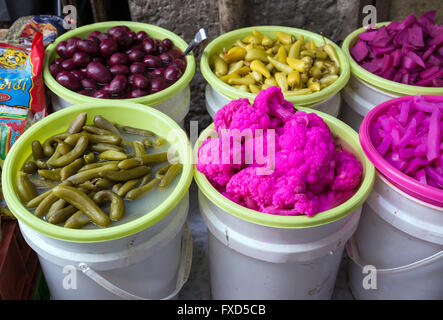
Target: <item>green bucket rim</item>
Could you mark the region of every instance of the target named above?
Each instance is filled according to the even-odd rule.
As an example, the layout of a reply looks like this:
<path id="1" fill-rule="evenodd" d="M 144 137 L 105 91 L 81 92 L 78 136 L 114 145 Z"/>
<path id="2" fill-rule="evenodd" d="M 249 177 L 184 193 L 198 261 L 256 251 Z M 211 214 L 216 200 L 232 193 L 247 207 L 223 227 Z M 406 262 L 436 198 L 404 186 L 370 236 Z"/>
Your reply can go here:
<path id="1" fill-rule="evenodd" d="M 201 192 L 212 202 L 223 210 L 236 217 L 248 222 L 269 227 L 278 228 L 294 229 L 314 227 L 326 224 L 340 219 L 355 211 L 358 207 L 362 206 L 373 188 L 375 176 L 375 169 L 373 165 L 365 155 L 360 145 L 358 135 L 353 129 L 341 121 L 328 114 L 310 108 L 302 107 L 297 107 L 297 110 L 304 111 L 308 113 L 315 113 L 325 120 L 329 126 L 334 128 L 333 136 L 347 137 L 345 141 L 352 149 L 354 154 L 358 154 L 360 160 L 363 166 L 365 174 L 362 182 L 357 192 L 348 200 L 335 208 L 322 212 L 318 213 L 312 217 L 302 216 L 281 216 L 264 213 L 244 207 L 230 200 L 221 194 L 213 187 L 204 174 L 195 169 L 194 174 L 194 178 Z M 200 135 L 194 146 L 194 158 L 197 159 L 198 149 L 203 141 L 207 138 L 214 129 L 214 125 L 212 122 Z"/>
<path id="2" fill-rule="evenodd" d="M 45 85 L 55 94 L 74 103 L 82 103 L 109 100 L 115 101 L 116 99 L 109 99 L 95 98 L 79 94 L 64 87 L 56 81 L 49 71 L 49 65 L 56 55 L 56 47 L 59 42 L 64 41 L 71 37 L 76 36 L 82 33 L 91 32 L 98 29 L 102 31 L 111 27 L 124 24 L 132 30 L 138 31 L 142 30 L 148 33 L 153 33 L 170 38 L 173 42 L 180 50 L 184 51 L 188 45 L 184 40 L 174 33 L 166 29 L 154 25 L 137 22 L 123 21 L 110 21 L 104 22 L 96 23 L 80 27 L 70 31 L 58 37 L 55 42 L 46 47 L 44 61 L 43 74 Z M 195 73 L 195 59 L 192 53 L 186 55 L 187 66 L 185 71 L 179 80 L 169 87 L 159 92 L 142 97 L 126 99 L 118 99 L 120 101 L 145 104 L 146 105 L 155 106 L 169 99 L 185 88 L 192 79 Z"/>
<path id="3" fill-rule="evenodd" d="M 330 40 L 318 34 L 306 30 L 295 28 L 279 26 L 253 26 L 239 29 L 226 33 L 212 40 L 206 47 L 201 57 L 200 64 L 201 72 L 208 83 L 219 92 L 230 99 L 247 98 L 252 102 L 257 94 L 246 93 L 231 86 L 218 79 L 211 69 L 209 62 L 211 58 L 210 53 L 224 43 L 231 45 L 238 39 L 243 37 L 243 35 L 250 34 L 255 29 L 262 33 L 274 36 L 273 32 L 278 31 L 282 31 L 296 36 L 303 35 L 306 39 L 313 40 L 317 44 L 324 43 L 323 38 L 329 44 L 333 46 L 338 55 L 341 65 L 340 77 L 331 85 L 317 92 L 306 95 L 285 97 L 286 100 L 296 105 L 309 106 L 326 100 L 340 91 L 348 82 L 351 73 L 348 59 L 339 46 Z"/>
<path id="4" fill-rule="evenodd" d="M 370 84 L 381 90 L 386 91 L 399 95 L 443 95 L 443 88 L 438 88 L 409 85 L 392 81 L 381 77 L 366 70 L 357 63 L 352 57 L 350 53 L 350 47 L 354 45 L 357 40 L 358 34 L 362 33 L 367 30 L 364 26 L 349 34 L 345 39 L 342 45 L 342 49 L 344 53 L 349 61 L 352 75 L 360 79 L 361 80 Z M 392 21 L 377 23 L 376 28 L 390 24 Z"/>
<path id="5" fill-rule="evenodd" d="M 5 160 L 2 172 L 3 195 L 10 209 L 20 222 L 45 235 L 60 240 L 75 242 L 102 242 L 122 238 L 141 231 L 158 222 L 177 206 L 188 190 L 192 180 L 193 172 L 192 151 L 188 137 L 181 127 L 168 116 L 153 108 L 144 105 L 128 102 L 112 101 L 79 104 L 56 112 L 44 118 L 26 130 L 12 147 Z M 61 226 L 51 224 L 35 216 L 23 205 L 15 191 L 15 175 L 18 168 L 13 171 L 16 158 L 24 154 L 24 150 L 29 149 L 32 141 L 28 141 L 44 128 L 47 123 L 54 121 L 60 121 L 67 114 L 87 112 L 97 107 L 111 107 L 117 107 L 123 112 L 141 111 L 162 122 L 171 130 L 178 130 L 177 140 L 176 144 L 183 155 L 183 170 L 179 181 L 176 187 L 166 199 L 159 206 L 142 216 L 138 218 L 120 225 L 101 229 L 68 229 Z"/>

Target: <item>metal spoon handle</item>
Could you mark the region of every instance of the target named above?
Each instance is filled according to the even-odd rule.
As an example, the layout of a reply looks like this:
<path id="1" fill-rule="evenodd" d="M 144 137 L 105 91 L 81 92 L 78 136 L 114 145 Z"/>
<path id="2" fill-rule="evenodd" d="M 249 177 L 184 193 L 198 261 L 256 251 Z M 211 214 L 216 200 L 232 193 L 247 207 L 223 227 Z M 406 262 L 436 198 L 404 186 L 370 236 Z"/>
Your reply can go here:
<path id="1" fill-rule="evenodd" d="M 183 56 L 185 56 L 195 48 L 198 46 L 207 39 L 207 35 L 205 30 L 206 29 L 202 28 L 195 34 L 194 38 L 186 49 L 183 53 Z"/>

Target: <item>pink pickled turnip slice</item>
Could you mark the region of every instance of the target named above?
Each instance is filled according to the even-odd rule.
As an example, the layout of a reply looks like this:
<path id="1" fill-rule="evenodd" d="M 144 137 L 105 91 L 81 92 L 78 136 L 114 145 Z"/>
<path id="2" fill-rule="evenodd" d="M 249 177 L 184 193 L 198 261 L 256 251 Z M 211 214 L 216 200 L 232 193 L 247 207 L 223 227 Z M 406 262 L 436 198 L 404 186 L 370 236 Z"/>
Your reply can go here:
<path id="1" fill-rule="evenodd" d="M 433 79 L 432 81 L 433 87 L 443 87 L 443 79 Z"/>
<path id="2" fill-rule="evenodd" d="M 415 83 L 415 85 L 420 86 L 427 86 L 431 85 L 433 80 L 436 79 L 440 79 L 443 75 L 443 68 L 438 71 L 438 72 L 433 74 L 425 79 L 420 80 Z"/>
<path id="3" fill-rule="evenodd" d="M 386 160 L 397 169 L 401 171 L 402 171 L 408 166 L 408 162 L 404 160 L 400 159 L 399 154 L 396 152 L 392 152 L 388 153 L 387 157 L 385 157 Z"/>
<path id="4" fill-rule="evenodd" d="M 404 160 L 404 159 L 408 159 L 414 157 L 415 155 L 415 149 L 413 148 L 403 148 L 398 151 L 398 153 L 400 158 Z"/>
<path id="5" fill-rule="evenodd" d="M 392 140 L 391 136 L 388 133 L 383 139 L 379 146 L 378 145 L 377 150 L 383 157 L 389 149 L 391 144 Z"/>
<path id="6" fill-rule="evenodd" d="M 423 32 L 422 28 L 415 24 L 410 28 L 408 29 L 409 37 L 409 43 L 417 47 L 424 47 Z"/>
<path id="7" fill-rule="evenodd" d="M 404 134 L 401 138 L 397 145 L 398 148 L 403 148 L 407 146 L 410 142 L 411 140 L 416 134 L 417 125 L 416 118 L 412 118 L 412 119 L 408 125 Z"/>
<path id="8" fill-rule="evenodd" d="M 422 59 L 425 60 L 434 52 L 437 47 L 436 45 L 432 45 L 429 49 L 428 48 L 424 54 L 423 53 Z"/>
<path id="9" fill-rule="evenodd" d="M 424 169 L 419 169 L 421 170 L 418 170 L 415 176 L 416 179 L 421 183 L 427 185 L 427 183 L 426 174 Z"/>
<path id="10" fill-rule="evenodd" d="M 409 101 L 405 101 L 400 104 L 400 113 L 398 119 L 401 124 L 404 125 L 406 124 L 409 114 L 410 110 L 410 103 Z"/>
<path id="11" fill-rule="evenodd" d="M 430 45 L 439 45 L 443 43 L 443 34 L 441 33 L 435 37 L 430 41 L 429 42 Z"/>
<path id="12" fill-rule="evenodd" d="M 377 30 L 368 30 L 358 35 L 359 38 L 364 41 L 372 41 L 375 37 L 377 33 Z"/>
<path id="13" fill-rule="evenodd" d="M 379 47 L 385 47 L 391 42 L 392 38 L 388 33 L 386 26 L 381 26 L 383 27 L 379 28 L 377 33 L 373 40 L 368 43 L 372 46 Z"/>
<path id="14" fill-rule="evenodd" d="M 350 51 L 353 58 L 358 62 L 360 62 L 364 60 L 368 54 L 369 52 L 368 48 L 365 42 L 361 40 L 358 40 L 356 44 L 354 46 Z"/>
<path id="15" fill-rule="evenodd" d="M 435 108 L 439 108 L 442 112 L 443 110 L 443 103 L 429 102 L 425 100 L 422 96 L 414 96 L 412 102 L 415 109 L 426 113 L 432 113 Z M 424 114 L 420 115 L 421 119 L 419 119 L 418 123 L 421 123 L 424 119 Z M 419 112 L 415 116 L 419 117 Z"/>
<path id="16" fill-rule="evenodd" d="M 435 108 L 431 115 L 429 127 L 428 139 L 427 144 L 428 144 L 427 153 L 427 160 L 432 161 L 438 158 L 439 156 L 440 133 L 440 119 L 441 113 L 439 108 Z"/>
<path id="17" fill-rule="evenodd" d="M 443 150 L 443 142 L 441 142 L 440 146 L 440 150 Z"/>
<path id="18" fill-rule="evenodd" d="M 375 55 L 378 56 L 384 55 L 393 52 L 395 49 L 396 48 L 392 45 L 385 47 L 372 47 L 372 49 Z"/>
<path id="19" fill-rule="evenodd" d="M 404 172 L 409 175 L 412 176 L 420 169 L 428 165 L 429 163 L 430 162 L 423 158 L 414 158 L 414 159 L 410 161 L 405 171 Z"/>
<path id="20" fill-rule="evenodd" d="M 417 20 L 417 22 L 423 25 L 434 24 L 436 13 L 436 11 L 435 10 L 431 10 L 421 15 Z"/>
<path id="21" fill-rule="evenodd" d="M 399 30 L 405 29 L 412 25 L 416 22 L 416 18 L 414 14 L 411 14 L 402 21 L 400 23 L 397 28 Z"/>
<path id="22" fill-rule="evenodd" d="M 402 50 L 398 49 L 394 51 L 392 55 L 393 55 L 393 66 L 397 67 L 398 66 L 400 65 L 401 60 L 402 56 L 401 51 Z"/>
<path id="23" fill-rule="evenodd" d="M 439 71 L 439 68 L 437 66 L 433 66 L 425 70 L 420 73 L 420 79 L 424 79 L 428 78 Z"/>
<path id="24" fill-rule="evenodd" d="M 411 51 L 408 51 L 406 54 L 406 56 L 412 59 L 420 66 L 424 68 L 426 68 L 426 66 L 423 60 L 418 55 Z"/>
<path id="25" fill-rule="evenodd" d="M 414 155 L 417 157 L 422 157 L 426 156 L 427 152 L 427 145 L 425 144 L 419 144 L 415 149 Z"/>
<path id="26" fill-rule="evenodd" d="M 439 187 L 443 188 L 443 175 L 439 173 L 436 169 L 430 166 L 429 166 L 425 168 L 426 174 L 436 182 Z"/>

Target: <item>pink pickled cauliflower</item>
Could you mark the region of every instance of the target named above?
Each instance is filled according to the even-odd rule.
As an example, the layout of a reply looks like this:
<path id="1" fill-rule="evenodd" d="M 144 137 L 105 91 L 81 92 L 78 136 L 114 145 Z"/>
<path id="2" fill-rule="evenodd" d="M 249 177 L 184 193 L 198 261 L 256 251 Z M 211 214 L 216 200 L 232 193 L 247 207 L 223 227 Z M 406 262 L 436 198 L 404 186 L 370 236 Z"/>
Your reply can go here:
<path id="1" fill-rule="evenodd" d="M 208 139 L 200 146 L 197 167 L 220 192 L 229 199 L 245 207 L 270 214 L 283 215 L 303 215 L 312 216 L 319 212 L 331 209 L 348 200 L 354 194 L 360 183 L 362 174 L 362 165 L 350 152 L 336 149 L 332 135 L 326 123 L 315 113 L 296 112 L 291 103 L 285 100 L 279 87 L 272 87 L 259 92 L 252 107 L 246 98 L 232 101 L 217 113 L 214 120 L 216 131 L 220 134 L 222 129 L 254 130 L 263 129 L 264 137 L 274 137 L 269 130 L 274 129 L 275 140 L 271 146 L 266 139 L 259 139 L 261 135 L 254 135 L 252 149 L 245 138 L 241 138 L 242 148 L 238 150 L 224 148 L 229 153 L 227 158 L 232 159 L 234 155 L 240 156 L 241 163 L 220 163 L 222 137 Z M 265 160 L 256 158 L 255 150 L 261 143 Z M 248 152 L 253 152 L 253 162 L 248 161 Z M 270 171 L 260 169 L 271 167 Z"/>

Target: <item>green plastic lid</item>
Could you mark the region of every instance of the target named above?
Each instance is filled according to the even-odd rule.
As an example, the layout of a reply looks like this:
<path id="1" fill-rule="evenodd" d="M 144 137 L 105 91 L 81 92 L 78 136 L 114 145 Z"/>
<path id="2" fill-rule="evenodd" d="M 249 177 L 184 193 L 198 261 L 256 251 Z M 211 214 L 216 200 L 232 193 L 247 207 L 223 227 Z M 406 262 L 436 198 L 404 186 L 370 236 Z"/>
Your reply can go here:
<path id="1" fill-rule="evenodd" d="M 320 116 L 328 125 L 334 137 L 334 141 L 342 146 L 347 150 L 354 154 L 361 163 L 363 168 L 363 179 L 357 192 L 349 200 L 334 208 L 317 214 L 311 217 L 303 215 L 299 216 L 283 216 L 264 213 L 244 207 L 230 200 L 217 191 L 208 180 L 205 175 L 196 169 L 194 173 L 194 177 L 200 191 L 213 203 L 223 210 L 243 220 L 256 224 L 270 227 L 281 228 L 305 228 L 319 226 L 335 221 L 344 217 L 353 212 L 358 208 L 362 206 L 372 190 L 375 174 L 375 168 L 366 156 L 360 146 L 358 135 L 353 129 L 341 121 L 325 113 L 308 108 L 298 107 L 297 109 L 308 113 L 313 112 Z M 198 149 L 203 142 L 214 132 L 214 123 L 202 132 L 197 142 L 194 147 L 194 156 L 197 160 Z"/>
<path id="2" fill-rule="evenodd" d="M 177 206 L 188 190 L 191 182 L 193 173 L 192 156 L 192 150 L 186 134 L 171 118 L 153 108 L 138 104 L 127 102 L 105 100 L 100 102 L 75 105 L 56 112 L 41 120 L 32 126 L 18 139 L 9 152 L 3 165 L 2 176 L 3 195 L 9 208 L 21 223 L 24 223 L 36 231 L 47 236 L 62 240 L 76 242 L 101 242 L 121 238 L 138 232 L 158 222 Z M 99 229 L 69 229 L 56 225 L 51 224 L 33 215 L 21 202 L 16 192 L 16 179 L 17 173 L 32 154 L 31 147 L 32 141 L 37 140 L 41 142 L 58 133 L 65 132 L 71 121 L 81 112 L 87 112 L 89 124 L 95 115 L 101 115 L 110 121 L 119 124 L 148 129 L 167 140 L 176 150 L 183 163 L 183 169 L 178 182 L 165 201 L 149 212 L 136 219 L 117 225 Z"/>
<path id="3" fill-rule="evenodd" d="M 356 30 L 349 34 L 345 39 L 342 45 L 342 49 L 349 61 L 352 75 L 384 91 L 387 91 L 396 95 L 443 95 L 443 88 L 433 87 L 414 86 L 392 81 L 376 75 L 366 70 L 357 63 L 352 57 L 350 53 L 350 50 L 358 40 L 358 34 L 365 32 L 366 28 L 363 27 Z M 377 28 L 392 23 L 390 22 L 384 22 L 376 24 Z"/>
<path id="4" fill-rule="evenodd" d="M 246 36 L 251 34 L 254 29 L 275 39 L 275 31 L 280 31 L 294 35 L 297 39 L 300 35 L 304 35 L 305 41 L 313 40 L 317 46 L 327 43 L 332 45 L 337 53 L 340 61 L 340 76 L 334 83 L 323 89 L 317 92 L 305 95 L 284 97 L 295 105 L 309 106 L 323 101 L 338 93 L 347 83 L 350 77 L 350 69 L 348 59 L 339 47 L 335 43 L 321 35 L 305 30 L 294 28 L 278 26 L 256 26 L 252 27 L 243 28 L 226 33 L 216 38 L 207 45 L 201 57 L 200 66 L 201 71 L 204 77 L 209 84 L 218 91 L 230 99 L 248 98 L 252 102 L 256 96 L 255 94 L 247 93 L 225 83 L 217 77 L 211 69 L 212 57 L 222 52 L 224 48 L 229 49 L 237 40 L 242 39 Z"/>
<path id="5" fill-rule="evenodd" d="M 178 48 L 183 51 L 187 48 L 187 43 L 177 35 L 172 32 L 157 26 L 143 23 L 124 21 L 111 21 L 92 24 L 77 28 L 66 33 L 57 38 L 54 43 L 48 46 L 45 52 L 43 75 L 46 86 L 53 92 L 64 99 L 74 103 L 81 103 L 102 101 L 108 99 L 95 98 L 79 94 L 64 87 L 56 81 L 49 71 L 49 66 L 52 62 L 58 56 L 56 52 L 56 47 L 59 42 L 64 41 L 74 36 L 85 39 L 91 32 L 97 30 L 101 32 L 106 32 L 109 28 L 120 25 L 125 25 L 135 32 L 144 31 L 151 37 L 155 39 L 160 39 L 169 38 L 174 44 Z M 186 70 L 179 80 L 169 87 L 159 92 L 138 98 L 124 99 L 119 99 L 119 101 L 131 102 L 136 103 L 140 103 L 151 106 L 155 106 L 169 99 L 185 88 L 192 79 L 195 73 L 195 60 L 192 53 L 186 56 L 187 66 Z"/>

